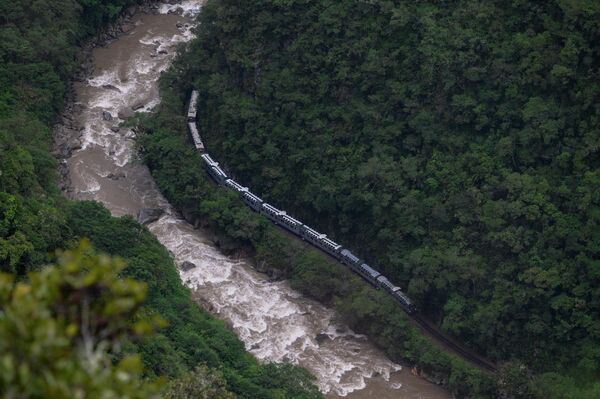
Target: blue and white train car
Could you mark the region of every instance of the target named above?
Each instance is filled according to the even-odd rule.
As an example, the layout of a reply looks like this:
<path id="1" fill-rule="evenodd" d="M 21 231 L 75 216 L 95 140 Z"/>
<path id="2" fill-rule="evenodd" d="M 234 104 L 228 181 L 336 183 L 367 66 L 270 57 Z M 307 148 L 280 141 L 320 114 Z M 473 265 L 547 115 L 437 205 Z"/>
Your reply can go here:
<path id="1" fill-rule="evenodd" d="M 191 96 L 189 106 L 188 105 L 187 119 L 190 123 L 196 121 L 197 107 L 198 100 L 199 94 L 197 90 L 193 90 Z"/>
<path id="2" fill-rule="evenodd" d="M 242 197 L 243 201 L 255 211 L 259 213 L 262 208 L 262 206 L 264 201 L 259 197 L 255 195 L 249 191 L 243 193 Z"/>
<path id="3" fill-rule="evenodd" d="M 303 224 L 298 220 L 294 218 L 289 215 L 288 216 L 284 210 L 280 215 L 280 221 L 281 221 L 280 225 L 295 234 L 300 235 Z"/>
<path id="4" fill-rule="evenodd" d="M 379 286 L 377 279 L 377 278 L 382 274 L 377 271 L 369 266 L 368 264 L 364 263 L 362 263 L 359 267 L 355 269 L 357 273 L 364 277 L 366 280 L 376 287 L 380 287 Z"/>
<path id="5" fill-rule="evenodd" d="M 201 157 L 203 161 L 205 168 L 206 168 L 218 165 L 218 162 L 214 161 L 210 155 L 208 154 L 202 154 Z"/>
<path id="6" fill-rule="evenodd" d="M 227 176 L 223 170 L 218 166 L 218 162 L 216 162 L 207 154 L 202 154 L 201 156 L 203 160 L 205 167 L 210 175 L 215 181 L 218 185 L 223 185 L 227 179 Z"/>
<path id="7" fill-rule="evenodd" d="M 324 234 L 319 233 L 313 229 L 308 226 L 304 225 L 303 226 L 301 232 L 301 234 L 302 238 L 318 246 L 320 246 L 320 240 L 323 235 L 324 237 Z"/>
<path id="8" fill-rule="evenodd" d="M 215 180 L 219 185 L 223 185 L 227 179 L 227 176 L 225 172 L 218 166 L 213 166 L 209 171 Z"/>
<path id="9" fill-rule="evenodd" d="M 393 296 L 401 305 L 407 313 L 411 314 L 415 312 L 416 308 L 408 296 L 404 294 L 401 290 L 396 290 L 398 291 L 394 292 Z"/>
<path id="10" fill-rule="evenodd" d="M 381 275 L 377 279 L 378 284 L 380 288 L 385 290 L 389 292 L 389 293 L 393 293 L 398 290 L 400 289 L 400 288 L 396 286 L 388 280 L 385 276 Z"/>
<path id="11" fill-rule="evenodd" d="M 304 224 L 300 230 L 300 234 L 302 238 L 312 243 L 326 252 L 333 256 L 337 259 L 340 257 L 339 252 L 342 248 L 342 246 L 331 240 L 324 234 L 319 233 L 313 229 Z"/>
<path id="12" fill-rule="evenodd" d="M 331 255 L 337 259 L 341 258 L 340 257 L 339 251 L 343 248 L 342 247 L 341 245 L 328 238 L 325 235 L 321 240 L 321 248 Z"/>
<path id="13" fill-rule="evenodd" d="M 194 145 L 196 149 L 200 152 L 204 152 L 205 148 L 203 143 L 198 132 L 198 130 L 195 122 L 189 122 L 188 125 L 188 129 Z"/>
<path id="14" fill-rule="evenodd" d="M 340 261 L 354 269 L 357 268 L 363 263 L 360 258 L 359 258 L 350 251 L 347 249 L 342 249 L 340 252 Z"/>
<path id="15" fill-rule="evenodd" d="M 230 178 L 225 180 L 225 185 L 230 188 L 240 193 L 243 193 L 248 191 L 248 188 L 242 186 L 234 180 Z"/>
<path id="16" fill-rule="evenodd" d="M 261 212 L 262 213 L 276 224 L 279 224 L 280 220 L 281 211 L 275 207 L 267 203 L 263 203 L 262 205 Z"/>

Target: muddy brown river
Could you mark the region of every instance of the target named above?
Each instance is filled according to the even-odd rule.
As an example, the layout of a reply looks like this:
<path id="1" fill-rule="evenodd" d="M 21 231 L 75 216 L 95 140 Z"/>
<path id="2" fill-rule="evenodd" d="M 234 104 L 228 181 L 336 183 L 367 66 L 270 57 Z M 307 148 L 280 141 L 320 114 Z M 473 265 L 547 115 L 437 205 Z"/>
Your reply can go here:
<path id="1" fill-rule="evenodd" d="M 124 34 L 107 46 L 93 50 L 94 71 L 85 81 L 76 83 L 75 120 L 82 145 L 66 160 L 70 182 L 67 193 L 75 199 L 101 201 L 115 216 L 134 215 L 142 208 L 162 208 L 166 213 L 148 227 L 172 253 L 177 263 L 191 262 L 197 266 L 188 271 L 179 271 L 183 282 L 192 289 L 198 303 L 229 323 L 250 352 L 262 361 L 289 362 L 304 366 L 316 376 L 319 388 L 330 398 L 366 398 L 447 399 L 451 396 L 439 387 L 413 375 L 410 370 L 394 363 L 370 343 L 367 337 L 355 333 L 338 320 L 332 310 L 303 297 L 285 282 L 272 282 L 264 275 L 255 271 L 247 260 L 224 256 L 210 241 L 208 232 L 192 227 L 169 205 L 155 185 L 148 170 L 135 156 L 133 131 L 118 126 L 135 108 L 137 112 L 149 112 L 160 102 L 157 83 L 161 72 L 168 68 L 179 44 L 194 38 L 190 30 L 194 15 L 201 11 L 201 1 L 187 0 L 177 5 L 161 4 L 155 13 L 137 13 Z"/>

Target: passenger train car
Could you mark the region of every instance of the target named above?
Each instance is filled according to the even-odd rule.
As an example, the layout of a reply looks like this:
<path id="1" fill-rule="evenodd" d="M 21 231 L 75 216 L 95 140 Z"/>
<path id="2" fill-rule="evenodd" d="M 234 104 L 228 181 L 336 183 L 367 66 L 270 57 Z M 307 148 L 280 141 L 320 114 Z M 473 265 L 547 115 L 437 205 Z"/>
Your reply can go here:
<path id="1" fill-rule="evenodd" d="M 197 150 L 202 153 L 205 151 L 204 145 L 202 141 L 198 132 L 197 127 L 195 122 L 189 122 L 188 125 L 188 129 L 192 139 L 194 145 Z"/>
<path id="2" fill-rule="evenodd" d="M 197 90 L 193 90 L 191 95 L 189 104 L 188 108 L 187 117 L 188 122 L 195 122 L 196 120 L 197 109 L 197 105 L 199 94 Z"/>
<path id="3" fill-rule="evenodd" d="M 259 212 L 262 206 L 263 202 L 263 200 L 257 196 L 248 191 L 249 192 L 245 192 L 242 196 L 243 201 L 256 212 Z"/>
<path id="4" fill-rule="evenodd" d="M 329 238 L 324 234 L 320 233 L 272 205 L 267 203 L 231 178 L 221 169 L 219 165 L 205 150 L 196 126 L 196 110 L 198 98 L 198 93 L 195 89 L 192 93 L 188 110 L 188 130 L 195 147 L 200 152 L 204 167 L 215 182 L 219 185 L 237 191 L 245 204 L 255 211 L 264 215 L 274 223 L 282 227 L 325 252 L 351 268 L 352 270 L 378 289 L 384 290 L 397 300 L 406 312 L 410 314 L 416 311 L 414 304 L 402 291 L 400 287 L 396 286 L 383 275 L 374 269 L 350 251 Z"/>
<path id="5" fill-rule="evenodd" d="M 220 185 L 224 185 L 226 180 L 227 180 L 227 176 L 223 170 L 219 166 L 218 162 L 215 162 L 210 156 L 210 155 L 205 153 L 201 155 L 205 169 L 207 170 L 210 176 L 214 179 L 216 183 Z"/>

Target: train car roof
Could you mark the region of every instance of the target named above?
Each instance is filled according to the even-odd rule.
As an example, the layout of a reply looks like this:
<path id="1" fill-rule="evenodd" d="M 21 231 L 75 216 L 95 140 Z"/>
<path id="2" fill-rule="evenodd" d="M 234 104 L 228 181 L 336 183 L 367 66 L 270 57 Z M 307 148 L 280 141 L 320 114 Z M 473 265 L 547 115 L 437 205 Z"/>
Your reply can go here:
<path id="1" fill-rule="evenodd" d="M 200 137 L 197 129 L 195 123 L 191 122 L 190 121 L 189 126 L 194 144 L 197 146 L 201 146 L 203 149 L 203 143 Z"/>
<path id="2" fill-rule="evenodd" d="M 227 183 L 232 186 L 239 191 L 245 191 L 249 190 L 245 187 L 241 185 L 234 180 L 230 178 L 226 180 L 226 184 Z"/>
<path id="3" fill-rule="evenodd" d="M 379 282 L 389 288 L 393 291 L 395 287 L 396 288 L 397 288 L 390 280 L 385 277 L 385 276 L 382 275 L 377 278 L 377 279 Z"/>
<path id="4" fill-rule="evenodd" d="M 408 304 L 412 304 L 412 302 L 408 296 L 407 296 L 401 291 L 397 291 L 393 294 L 401 298 L 407 302 Z"/>
<path id="5" fill-rule="evenodd" d="M 219 174 L 223 176 L 227 177 L 226 173 L 218 166 L 214 165 L 216 166 L 212 166 L 213 170 L 214 170 Z"/>
<path id="6" fill-rule="evenodd" d="M 313 234 L 317 236 L 324 236 L 324 235 L 318 232 L 306 225 L 303 225 L 306 231 Z"/>
<path id="7" fill-rule="evenodd" d="M 190 110 L 193 106 L 195 108 L 199 96 L 199 92 L 197 90 L 193 90 L 191 94 L 190 101 Z"/>
<path id="8" fill-rule="evenodd" d="M 375 277 L 376 277 L 382 274 L 369 266 L 368 264 L 364 263 L 360 266 L 360 267 L 365 270 L 370 274 Z"/>
<path id="9" fill-rule="evenodd" d="M 263 201 L 262 199 L 251 192 L 249 191 L 248 191 L 244 193 L 244 195 L 249 197 L 254 200 L 262 203 Z"/>
<path id="10" fill-rule="evenodd" d="M 355 262 L 359 261 L 359 258 L 350 251 L 347 249 L 343 249 L 341 252 L 342 255 L 351 259 Z"/>
<path id="11" fill-rule="evenodd" d="M 203 154 L 200 156 L 211 164 L 214 165 L 218 165 L 218 163 L 213 160 L 209 154 Z"/>
<path id="12" fill-rule="evenodd" d="M 283 214 L 282 217 L 291 221 L 296 224 L 303 224 L 300 221 L 294 218 L 289 215 L 285 214 Z"/>
<path id="13" fill-rule="evenodd" d="M 263 203 L 263 207 L 264 207 L 273 211 L 279 214 L 281 211 L 275 207 L 271 205 L 268 203 Z"/>
<path id="14" fill-rule="evenodd" d="M 327 243 L 337 248 L 341 247 L 341 245 L 328 238 L 325 236 L 321 238 L 323 239 L 322 240 Z"/>

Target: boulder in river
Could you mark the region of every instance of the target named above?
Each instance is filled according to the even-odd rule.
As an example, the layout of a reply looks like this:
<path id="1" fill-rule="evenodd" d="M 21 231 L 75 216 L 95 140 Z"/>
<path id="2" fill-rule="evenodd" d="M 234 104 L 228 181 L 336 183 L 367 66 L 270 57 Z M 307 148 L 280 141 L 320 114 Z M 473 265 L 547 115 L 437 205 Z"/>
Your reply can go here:
<path id="1" fill-rule="evenodd" d="M 77 138 L 74 138 L 70 143 L 71 149 L 72 151 L 76 151 L 81 149 L 82 148 L 82 144 L 81 139 Z"/>
<path id="2" fill-rule="evenodd" d="M 134 112 L 130 109 L 125 109 L 120 111 L 119 110 L 118 117 L 121 119 L 125 120 L 129 118 L 134 116 Z"/>
<path id="3" fill-rule="evenodd" d="M 190 270 L 197 267 L 196 266 L 194 263 L 187 261 L 185 261 L 181 264 L 180 269 L 185 272 Z"/>
<path id="4" fill-rule="evenodd" d="M 134 28 L 134 25 L 130 23 L 126 23 L 121 26 L 121 31 L 124 33 L 126 33 L 130 31 Z"/>
<path id="5" fill-rule="evenodd" d="M 315 338 L 315 339 L 319 345 L 326 341 L 331 340 L 331 338 L 328 334 L 324 333 L 320 332 L 322 333 L 317 334 Z"/>
<path id="6" fill-rule="evenodd" d="M 77 114 L 82 112 L 83 110 L 87 108 L 88 107 L 84 104 L 79 102 L 75 103 L 74 103 L 72 108 L 72 112 Z"/>
<path id="7" fill-rule="evenodd" d="M 113 126 L 110 128 L 112 132 L 118 133 L 120 131 L 120 127 L 118 126 Z"/>
<path id="8" fill-rule="evenodd" d="M 267 275 L 270 277 L 270 281 L 279 281 L 283 279 L 283 273 L 281 270 L 272 268 L 274 269 L 270 269 L 267 271 Z"/>
<path id="9" fill-rule="evenodd" d="M 115 173 L 109 173 L 107 176 L 108 179 L 114 180 L 118 180 L 126 177 L 125 173 L 121 172 L 117 172 Z"/>
<path id="10" fill-rule="evenodd" d="M 130 6 L 130 7 L 126 9 L 124 14 L 129 18 L 133 17 L 138 9 L 137 6 L 133 5 L 135 6 Z"/>
<path id="11" fill-rule="evenodd" d="M 109 84 L 104 84 L 106 85 L 102 85 L 102 88 L 109 90 L 115 91 L 121 93 L 121 90 L 117 87 L 113 85 Z"/>
<path id="12" fill-rule="evenodd" d="M 138 211 L 137 220 L 142 224 L 148 224 L 153 222 L 159 219 L 165 211 L 159 208 L 143 208 Z"/>
<path id="13" fill-rule="evenodd" d="M 145 105 L 145 101 L 138 101 L 132 105 L 131 109 L 135 111 L 144 107 Z"/>
<path id="14" fill-rule="evenodd" d="M 114 118 L 113 117 L 111 113 L 107 111 L 103 111 L 102 114 L 103 119 L 106 121 L 110 121 Z"/>

